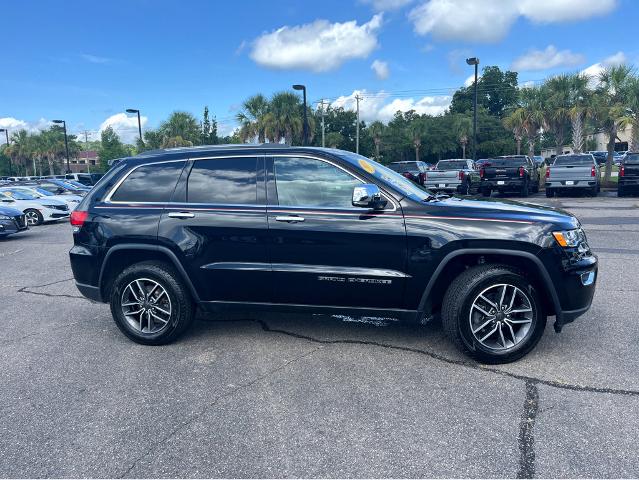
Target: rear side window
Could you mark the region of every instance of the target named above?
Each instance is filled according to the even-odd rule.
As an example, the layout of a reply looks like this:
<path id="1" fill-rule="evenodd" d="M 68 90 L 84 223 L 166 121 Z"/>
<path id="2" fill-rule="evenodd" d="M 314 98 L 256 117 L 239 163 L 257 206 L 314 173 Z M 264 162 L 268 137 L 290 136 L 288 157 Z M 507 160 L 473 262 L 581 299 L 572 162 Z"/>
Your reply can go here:
<path id="1" fill-rule="evenodd" d="M 634 153 L 630 154 L 627 154 L 623 162 L 625 164 L 639 164 L 639 153 Z"/>
<path id="2" fill-rule="evenodd" d="M 237 158 L 226 158 L 199 160 L 195 162 L 188 179 L 187 188 L 187 202 L 192 203 L 231 204 L 247 204 L 252 205 L 257 203 L 256 171 L 257 157 L 239 157 Z"/>
<path id="3" fill-rule="evenodd" d="M 132 172 L 117 189 L 111 197 L 111 201 L 136 202 L 142 203 L 153 202 L 166 202 L 170 201 L 172 195 L 180 174 L 185 164 L 184 161 L 176 162 L 153 164 L 139 167 Z"/>

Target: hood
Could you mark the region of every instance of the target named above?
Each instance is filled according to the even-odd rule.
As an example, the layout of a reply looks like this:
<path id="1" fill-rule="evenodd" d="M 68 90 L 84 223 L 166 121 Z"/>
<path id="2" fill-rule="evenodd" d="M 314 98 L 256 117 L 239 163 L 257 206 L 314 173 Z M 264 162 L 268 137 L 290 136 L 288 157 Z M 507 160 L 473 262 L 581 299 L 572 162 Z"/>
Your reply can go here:
<path id="1" fill-rule="evenodd" d="M 445 206 L 448 214 L 476 218 L 489 218 L 509 220 L 516 220 L 550 224 L 565 229 L 572 229 L 580 227 L 580 223 L 575 216 L 564 210 L 551 207 L 501 199 L 472 199 L 453 197 L 432 203 Z"/>
<path id="2" fill-rule="evenodd" d="M 0 215 L 10 216 L 13 217 L 18 216 L 23 214 L 23 212 L 17 209 L 9 207 L 0 206 Z"/>

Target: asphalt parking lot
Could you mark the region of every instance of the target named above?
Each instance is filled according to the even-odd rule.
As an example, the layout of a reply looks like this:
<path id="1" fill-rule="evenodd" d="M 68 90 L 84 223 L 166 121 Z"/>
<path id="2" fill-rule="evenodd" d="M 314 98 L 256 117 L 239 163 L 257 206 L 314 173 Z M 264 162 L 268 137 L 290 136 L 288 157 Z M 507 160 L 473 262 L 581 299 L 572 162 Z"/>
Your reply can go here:
<path id="1" fill-rule="evenodd" d="M 0 241 L 0 319 L 0 476 L 7 477 L 634 477 L 639 476 L 639 240 L 639 198 L 618 198 L 607 192 L 598 198 L 529 198 L 530 202 L 562 206 L 579 217 L 601 262 L 598 289 L 591 311 L 556 335 L 550 322 L 538 347 L 521 362 L 489 368 L 469 361 L 448 344 L 438 323 L 422 327 L 394 325 L 384 326 L 325 317 L 203 318 L 177 343 L 164 347 L 146 347 L 132 343 L 117 330 L 107 306 L 83 299 L 74 287 L 67 256 L 71 243 L 71 227 L 66 223 L 42 226 Z"/>

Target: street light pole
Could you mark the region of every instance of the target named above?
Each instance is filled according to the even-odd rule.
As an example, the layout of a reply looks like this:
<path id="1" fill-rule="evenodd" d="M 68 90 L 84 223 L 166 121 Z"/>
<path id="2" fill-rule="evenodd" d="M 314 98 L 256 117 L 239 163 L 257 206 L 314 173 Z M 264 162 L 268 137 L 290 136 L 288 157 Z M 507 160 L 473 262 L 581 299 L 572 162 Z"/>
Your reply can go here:
<path id="1" fill-rule="evenodd" d="M 303 116 L 303 145 L 306 146 L 308 145 L 308 130 L 307 107 L 307 98 L 306 85 L 296 84 L 291 87 L 296 90 L 302 90 L 303 94 L 303 109 L 304 107 Z"/>
<path id="2" fill-rule="evenodd" d="M 63 120 L 52 120 L 53 123 L 57 124 L 61 124 L 63 125 L 64 135 L 65 145 L 66 157 L 66 161 L 67 169 L 66 173 L 71 173 L 70 164 L 69 154 L 68 143 L 67 131 L 66 126 L 66 122 Z"/>
<path id="3" fill-rule="evenodd" d="M 138 126 L 139 134 L 139 138 L 141 145 L 144 145 L 143 138 L 142 139 L 141 121 L 140 110 L 138 109 L 126 109 L 126 112 L 131 114 L 136 113 L 137 115 Z"/>
<path id="4" fill-rule="evenodd" d="M 4 132 L 5 134 L 6 144 L 8 148 L 9 145 L 9 140 L 8 133 L 8 129 L 0 129 L 0 132 Z M 11 158 L 8 154 L 7 156 L 9 160 L 9 176 L 12 176 L 12 165 Z"/>
<path id="5" fill-rule="evenodd" d="M 474 90 L 473 113 L 473 160 L 476 161 L 477 159 L 477 113 L 478 91 L 478 72 L 479 58 L 474 57 L 466 59 L 467 65 L 474 65 Z"/>

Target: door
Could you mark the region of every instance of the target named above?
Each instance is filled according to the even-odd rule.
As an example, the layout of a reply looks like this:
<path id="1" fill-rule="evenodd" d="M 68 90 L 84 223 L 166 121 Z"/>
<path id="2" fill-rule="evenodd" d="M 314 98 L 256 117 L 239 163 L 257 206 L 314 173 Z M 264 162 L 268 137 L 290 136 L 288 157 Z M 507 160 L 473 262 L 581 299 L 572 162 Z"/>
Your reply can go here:
<path id="1" fill-rule="evenodd" d="M 406 275 L 406 235 L 404 222 L 399 205 L 390 200 L 384 211 L 375 211 L 351 206 L 353 187 L 365 182 L 334 162 L 305 156 L 277 156 L 267 160 L 267 214 L 270 238 L 269 251 L 273 272 L 273 299 L 274 303 L 379 308 L 402 308 Z"/>
<path id="2" fill-rule="evenodd" d="M 181 260 L 202 301 L 234 302 L 268 302 L 270 298 L 268 292 L 270 265 L 267 258 L 266 242 L 267 228 L 265 201 L 263 159 L 253 156 L 222 157 L 192 160 L 192 168 L 185 170 L 172 199 L 162 216 L 159 229 L 159 241 L 172 249 Z"/>

